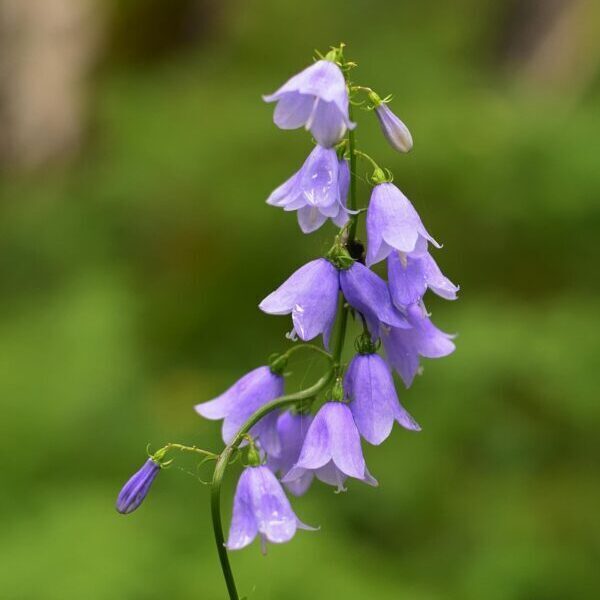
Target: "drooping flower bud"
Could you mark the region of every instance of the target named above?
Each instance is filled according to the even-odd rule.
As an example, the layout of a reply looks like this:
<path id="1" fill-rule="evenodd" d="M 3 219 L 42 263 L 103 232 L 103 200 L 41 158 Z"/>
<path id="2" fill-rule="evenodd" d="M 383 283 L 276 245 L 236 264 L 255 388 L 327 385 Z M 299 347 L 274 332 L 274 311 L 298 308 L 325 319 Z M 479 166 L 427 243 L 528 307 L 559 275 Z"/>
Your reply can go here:
<path id="1" fill-rule="evenodd" d="M 391 110 L 386 103 L 383 102 L 375 107 L 375 112 L 380 124 L 382 132 L 390 145 L 396 150 L 403 153 L 407 153 L 412 149 L 413 143 L 412 137 L 410 132 L 406 126 Z"/>
<path id="2" fill-rule="evenodd" d="M 149 492 L 153 482 L 162 467 L 150 457 L 139 470 L 125 483 L 118 496 L 116 504 L 117 511 L 122 514 L 129 514 L 138 508 Z"/>

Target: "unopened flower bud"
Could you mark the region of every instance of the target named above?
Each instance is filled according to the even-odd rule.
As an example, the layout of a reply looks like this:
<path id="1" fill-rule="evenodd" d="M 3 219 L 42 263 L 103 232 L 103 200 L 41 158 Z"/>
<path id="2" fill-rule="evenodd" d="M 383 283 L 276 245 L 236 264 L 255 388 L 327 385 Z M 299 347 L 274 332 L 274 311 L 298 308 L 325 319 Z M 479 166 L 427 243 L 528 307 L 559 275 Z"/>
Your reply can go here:
<path id="1" fill-rule="evenodd" d="M 413 141 L 410 132 L 406 126 L 390 109 L 384 101 L 375 107 L 375 112 L 378 118 L 383 134 L 391 146 L 398 151 L 404 153 L 408 152 L 412 149 Z"/>
<path id="2" fill-rule="evenodd" d="M 149 491 L 161 467 L 154 459 L 149 458 L 139 470 L 126 482 L 118 496 L 116 506 L 117 511 L 122 514 L 129 514 L 138 508 L 145 498 Z"/>

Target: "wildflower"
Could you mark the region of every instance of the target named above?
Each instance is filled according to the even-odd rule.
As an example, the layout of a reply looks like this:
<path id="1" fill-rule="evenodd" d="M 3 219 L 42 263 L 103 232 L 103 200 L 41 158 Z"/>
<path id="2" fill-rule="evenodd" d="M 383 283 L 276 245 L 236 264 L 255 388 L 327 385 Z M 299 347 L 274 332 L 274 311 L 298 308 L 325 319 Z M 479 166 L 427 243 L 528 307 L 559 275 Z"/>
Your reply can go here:
<path id="1" fill-rule="evenodd" d="M 415 209 L 403 193 L 392 183 L 386 182 L 376 185 L 373 189 L 367 213 L 366 222 L 368 242 L 366 264 L 370 266 L 384 259 L 395 249 L 405 253 L 417 252 L 424 242 L 428 241 L 437 247 L 441 246 L 429 235 Z"/>
<path id="2" fill-rule="evenodd" d="M 411 385 L 415 376 L 419 370 L 419 357 L 434 358 L 439 358 L 449 355 L 456 349 L 452 340 L 453 336 L 442 331 L 433 325 L 422 305 L 414 304 L 406 308 L 407 319 L 411 325 L 411 329 L 382 328 L 382 339 L 388 361 L 393 368 L 398 372 L 407 387 Z"/>
<path id="3" fill-rule="evenodd" d="M 409 326 L 405 318 L 392 304 L 388 288 L 384 280 L 372 271 L 360 263 L 356 262 L 348 269 L 340 271 L 340 282 L 342 291 L 348 303 L 364 316 L 372 336 L 377 338 L 381 323 L 394 327 L 404 328 Z"/>
<path id="4" fill-rule="evenodd" d="M 384 136 L 391 146 L 396 150 L 403 153 L 407 153 L 412 149 L 413 141 L 410 132 L 406 126 L 391 110 L 383 100 L 380 104 L 375 107 L 375 112 L 380 124 Z"/>
<path id="5" fill-rule="evenodd" d="M 331 218 L 339 227 L 343 226 L 348 218 L 345 208 L 348 189 L 349 172 L 347 162 L 339 159 L 335 150 L 321 147 L 317 145 L 310 154 L 299 171 L 272 192 L 266 202 L 271 205 L 281 207 L 288 211 L 297 210 L 300 228 L 305 233 L 310 233 L 321 227 L 327 218 Z"/>
<path id="6" fill-rule="evenodd" d="M 292 482 L 304 476 L 308 471 L 312 471 L 318 479 L 328 484 L 337 486 L 338 491 L 344 491 L 344 482 L 347 477 L 353 477 L 371 485 L 377 486 L 377 482 L 368 471 L 362 452 L 360 441 L 360 436 L 354 421 L 349 407 L 345 403 L 329 401 L 322 406 L 309 427 L 297 462 L 281 480 L 285 483 Z"/>
<path id="7" fill-rule="evenodd" d="M 351 400 L 349 405 L 357 428 L 362 437 L 370 443 L 379 446 L 390 434 L 395 420 L 404 428 L 415 431 L 420 431 L 420 427 L 399 402 L 390 370 L 384 360 L 377 354 L 357 354 L 349 364 L 344 381 L 344 387 L 348 396 Z"/>
<path id="8" fill-rule="evenodd" d="M 325 346 L 327 347 L 335 318 L 339 286 L 339 278 L 337 270 L 329 261 L 323 258 L 319 258 L 308 263 L 299 269 L 286 280 L 282 285 L 269 295 L 260 303 L 259 308 L 266 313 L 278 315 L 292 314 L 293 330 L 293 335 L 297 334 L 302 340 L 307 341 L 322 333 Z"/>
<path id="9" fill-rule="evenodd" d="M 269 455 L 267 464 L 275 473 L 279 472 L 282 476 L 286 474 L 298 460 L 307 431 L 313 419 L 312 415 L 307 415 L 285 411 L 278 417 L 277 426 L 277 431 L 280 441 L 280 451 L 277 456 Z M 295 496 L 301 496 L 307 491 L 313 481 L 313 475 L 312 471 L 307 471 L 303 476 L 291 482 L 285 483 L 285 487 Z"/>
<path id="10" fill-rule="evenodd" d="M 443 275 L 436 262 L 428 252 L 422 253 L 412 253 L 406 254 L 399 251 L 392 251 L 387 258 L 388 268 L 388 282 L 390 294 L 393 302 L 397 307 L 403 307 L 420 301 L 428 288 L 439 296 L 448 300 L 455 300 L 459 288 Z"/>
<path id="11" fill-rule="evenodd" d="M 161 468 L 159 464 L 152 459 L 150 457 L 139 470 L 125 483 L 118 496 L 116 504 L 116 508 L 119 513 L 128 514 L 137 509 L 146 497 L 157 475 Z"/>
<path id="12" fill-rule="evenodd" d="M 391 327 L 409 327 L 405 318 L 392 304 L 387 286 L 381 278 L 359 262 L 353 262 L 349 268 L 339 270 L 326 259 L 321 258 L 310 262 L 299 269 L 279 287 L 260 303 L 259 308 L 269 314 L 282 315 L 291 313 L 294 326 L 293 335 L 297 334 L 303 341 L 308 341 L 322 333 L 326 348 L 335 319 L 337 305 L 338 293 L 340 286 L 348 303 L 364 315 L 372 335 L 377 338 L 381 322 Z"/>
<path id="13" fill-rule="evenodd" d="M 227 544 L 228 549 L 235 550 L 247 547 L 259 534 L 263 553 L 266 549 L 266 542 L 277 543 L 283 543 L 289 541 L 294 535 L 297 529 L 313 529 L 300 521 L 295 514 L 278 480 L 269 468 L 265 466 L 249 466 L 242 473 L 238 482 L 234 498 L 233 513 Z"/>
<path id="14" fill-rule="evenodd" d="M 343 74 L 336 64 L 328 60 L 319 60 L 290 79 L 274 93 L 263 97 L 266 102 L 277 102 L 274 114 L 274 123 L 282 129 L 295 129 L 302 126 L 309 130 L 320 145 L 327 148 L 332 146 L 342 139 L 348 129 L 353 129 L 356 125 L 350 121 L 348 110 L 349 101 L 347 88 Z"/>
<path id="15" fill-rule="evenodd" d="M 265 404 L 283 395 L 284 381 L 282 376 L 272 372 L 268 366 L 261 366 L 246 374 L 222 394 L 214 399 L 195 406 L 196 412 L 205 418 L 213 420 L 223 419 L 222 436 L 225 443 L 229 443 L 242 426 L 253 413 Z M 271 412 L 258 422 L 250 431 L 251 435 L 260 440 L 261 447 L 267 452 L 277 453 L 279 449 L 279 441 L 276 431 L 277 413 Z"/>

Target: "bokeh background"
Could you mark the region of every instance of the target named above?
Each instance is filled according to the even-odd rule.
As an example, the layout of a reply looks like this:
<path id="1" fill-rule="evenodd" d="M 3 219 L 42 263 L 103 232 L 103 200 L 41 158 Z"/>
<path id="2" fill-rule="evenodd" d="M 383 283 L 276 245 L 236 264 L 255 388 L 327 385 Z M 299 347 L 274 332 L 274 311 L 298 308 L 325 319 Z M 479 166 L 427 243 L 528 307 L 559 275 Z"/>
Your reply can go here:
<path id="1" fill-rule="evenodd" d="M 0 492 L 0 598 L 10 600 L 127 600 L 225 598 L 225 591 L 212 539 L 207 490 L 198 479 L 211 475 L 184 458 L 157 480 L 151 496 L 136 514 L 124 518 L 113 510 L 118 488 L 145 459 L 145 445 L 179 441 L 219 449 L 218 424 L 199 420 L 191 406 L 213 396 L 285 345 L 289 321 L 260 314 L 256 303 L 301 264 L 324 251 L 335 230 L 329 225 L 310 237 L 302 236 L 293 217 L 263 204 L 269 192 L 298 167 L 311 146 L 306 133 L 277 131 L 262 96 L 309 63 L 314 51 L 345 40 L 349 57 L 360 63 L 354 79 L 394 98 L 392 106 L 414 132 L 414 152 L 402 157 L 385 145 L 372 113 L 358 112 L 358 145 L 396 173 L 396 182 L 415 203 L 431 233 L 445 245 L 435 258 L 462 290 L 459 302 L 428 301 L 438 325 L 459 334 L 457 352 L 448 359 L 426 362 L 424 375 L 400 397 L 424 428 L 419 436 L 399 430 L 381 447 L 365 450 L 379 490 L 351 482 L 345 495 L 319 484 L 293 504 L 301 518 L 322 528 L 261 555 L 257 544 L 231 557 L 241 592 L 251 599 L 565 600 L 597 598 L 600 582 L 598 343 L 598 251 L 600 180 L 600 6 L 592 0 L 255 1 L 181 0 L 0 0 L 0 441 L 3 459 Z M 303 359 L 294 362 L 295 386 L 319 377 L 319 363 Z M 224 518 L 229 519 L 233 474 L 224 493 Z"/>

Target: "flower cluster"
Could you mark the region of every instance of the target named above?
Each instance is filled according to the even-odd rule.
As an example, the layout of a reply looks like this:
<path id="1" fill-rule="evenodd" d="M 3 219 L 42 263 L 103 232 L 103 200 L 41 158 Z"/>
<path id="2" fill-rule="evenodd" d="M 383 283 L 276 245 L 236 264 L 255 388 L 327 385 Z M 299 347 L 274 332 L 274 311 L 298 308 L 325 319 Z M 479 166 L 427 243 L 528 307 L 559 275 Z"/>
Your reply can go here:
<path id="1" fill-rule="evenodd" d="M 228 540 L 224 541 L 218 512 L 213 514 L 216 540 L 229 590 L 233 584 L 223 544 L 230 550 L 246 547 L 259 535 L 262 544 L 288 542 L 299 528 L 310 529 L 296 517 L 284 490 L 297 497 L 307 492 L 315 479 L 345 492 L 347 479 L 355 479 L 372 486 L 379 485 L 366 465 L 361 441 L 378 446 L 390 436 L 395 421 L 406 430 L 418 432 L 421 428 L 400 402 L 394 381 L 395 371 L 408 389 L 421 369 L 421 358 L 440 358 L 454 352 L 453 337 L 434 326 L 423 300 L 428 289 L 444 299 L 455 300 L 459 289 L 441 271 L 429 250 L 441 247 L 429 233 L 412 203 L 392 181 L 391 173 L 379 167 L 371 157 L 356 148 L 351 104 L 364 92 L 390 146 L 400 152 L 409 152 L 413 143 L 409 130 L 388 107 L 389 97 L 382 100 L 372 89 L 350 83 L 348 74 L 354 64 L 344 60 L 343 46 L 333 49 L 264 99 L 275 103 L 274 122 L 282 129 L 306 128 L 317 143 L 299 170 L 270 194 L 267 204 L 296 212 L 301 231 L 311 234 L 329 219 L 339 228 L 329 252 L 303 265 L 258 304 L 261 311 L 271 315 L 291 315 L 292 328 L 287 337 L 298 342 L 285 353 L 273 356 L 267 363 L 247 373 L 221 395 L 194 408 L 205 419 L 222 420 L 222 437 L 226 447 L 220 455 L 172 443 L 153 455 L 123 488 L 116 505 L 120 512 L 129 513 L 140 505 L 171 449 L 188 450 L 217 461 L 212 483 L 218 503 L 220 481 L 233 453 L 246 452 L 247 461 L 237 485 Z M 291 355 L 301 347 L 325 355 L 330 367 L 317 384 L 305 390 L 285 395 L 285 372 Z M 372 189 L 366 208 L 356 208 L 356 160 L 365 159 L 373 166 Z M 354 341 L 355 355 L 344 365 L 342 355 L 350 315 L 363 329 Z M 366 218 L 366 248 L 356 237 L 358 220 Z M 387 278 L 373 271 L 386 261 Z M 323 348 L 308 343 L 321 335 Z"/>
<path id="2" fill-rule="evenodd" d="M 268 413 L 250 431 L 262 450 L 264 465 L 250 465 L 242 474 L 236 492 L 228 548 L 237 549 L 249 544 L 258 533 L 263 541 L 278 543 L 290 539 L 300 523 L 294 515 L 273 472 L 292 495 L 304 495 L 315 478 L 342 491 L 349 477 L 374 486 L 378 483 L 368 470 L 362 451 L 361 439 L 378 446 L 389 436 L 395 421 L 407 430 L 420 431 L 420 427 L 399 402 L 391 371 L 396 370 L 408 388 L 419 370 L 421 357 L 436 358 L 448 355 L 455 349 L 451 337 L 433 325 L 422 301 L 427 288 L 445 299 L 455 299 L 458 288 L 442 274 L 429 252 L 430 246 L 440 248 L 407 198 L 378 167 L 374 176 L 374 185 L 366 213 L 367 249 L 365 262 L 349 254 L 348 220 L 358 218 L 357 211 L 348 208 L 350 150 L 343 136 L 356 125 L 349 118 L 349 90 L 338 51 L 294 76 L 265 101 L 277 102 L 273 121 L 284 130 L 303 126 L 312 133 L 317 143 L 299 171 L 272 192 L 266 203 L 297 213 L 300 227 L 305 234 L 316 230 L 329 218 L 342 229 L 328 255 L 311 261 L 298 269 L 258 305 L 263 312 L 274 315 L 292 315 L 292 332 L 287 336 L 307 342 L 321 335 L 325 349 L 329 349 L 335 322 L 347 306 L 364 321 L 364 332 L 357 342 L 358 352 L 345 369 L 337 364 L 336 383 L 314 415 L 313 407 Z M 209 419 L 223 419 L 223 438 L 226 443 L 257 408 L 282 396 L 284 384 L 281 372 L 264 365 L 245 376 L 217 399 L 196 406 L 197 413 Z M 410 132 L 373 91 L 368 94 L 385 136 L 394 149 L 406 152 L 413 146 Z M 371 270 L 372 266 L 387 259 L 387 281 Z M 376 353 L 381 339 L 386 359 Z"/>

